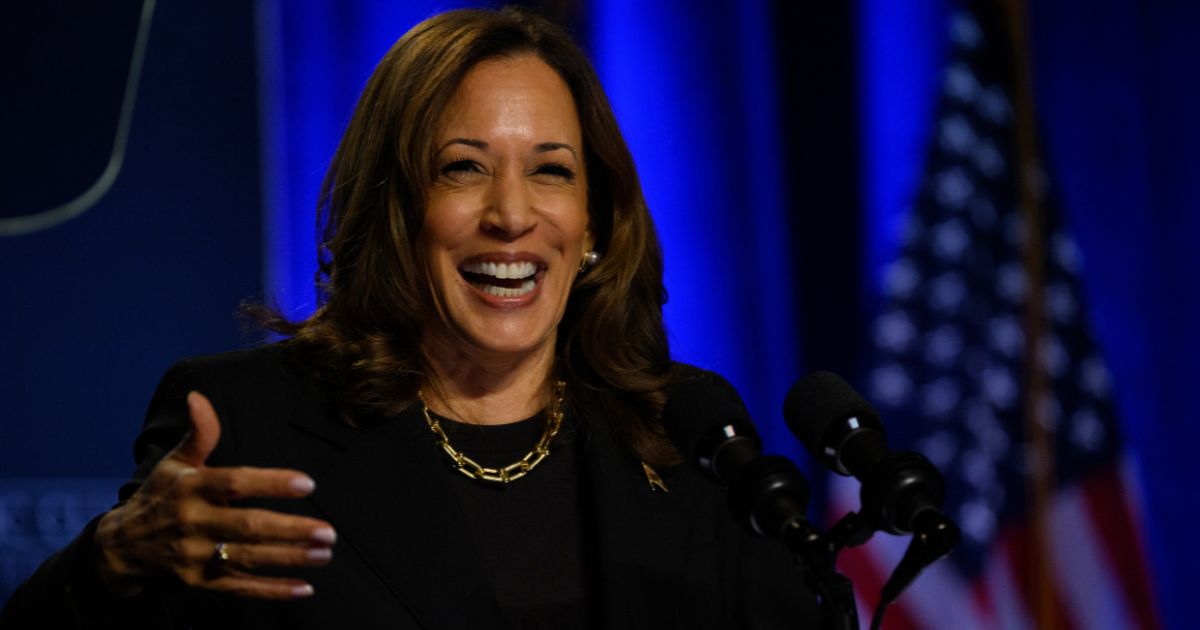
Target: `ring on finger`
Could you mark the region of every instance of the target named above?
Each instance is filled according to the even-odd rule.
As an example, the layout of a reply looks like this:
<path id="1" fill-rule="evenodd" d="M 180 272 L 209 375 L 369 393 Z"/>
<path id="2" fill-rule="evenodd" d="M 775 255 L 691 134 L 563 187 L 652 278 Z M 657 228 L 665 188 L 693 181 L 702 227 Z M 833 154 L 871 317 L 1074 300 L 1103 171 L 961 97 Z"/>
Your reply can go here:
<path id="1" fill-rule="evenodd" d="M 210 557 L 206 567 L 206 573 L 210 579 L 218 577 L 226 573 L 226 566 L 230 560 L 230 555 L 227 542 L 217 542 L 214 547 L 214 552 Z"/>

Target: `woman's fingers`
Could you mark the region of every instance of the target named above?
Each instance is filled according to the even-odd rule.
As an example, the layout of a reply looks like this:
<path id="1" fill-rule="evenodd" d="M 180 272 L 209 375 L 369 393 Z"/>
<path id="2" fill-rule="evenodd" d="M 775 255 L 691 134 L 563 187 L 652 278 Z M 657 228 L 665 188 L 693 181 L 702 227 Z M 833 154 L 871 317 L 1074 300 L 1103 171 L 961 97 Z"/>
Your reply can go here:
<path id="1" fill-rule="evenodd" d="M 212 580 L 205 585 L 209 589 L 221 591 L 244 597 L 270 599 L 293 599 L 311 596 L 314 592 L 312 586 L 302 580 L 285 578 L 277 578 L 258 576 L 231 570 L 228 574 Z"/>
<path id="2" fill-rule="evenodd" d="M 330 546 L 336 541 L 336 535 L 332 527 L 326 522 L 310 518 L 283 514 L 263 509 L 249 508 L 228 508 L 223 507 L 214 509 L 198 525 L 207 535 L 215 540 L 261 543 L 289 543 Z"/>
<path id="3" fill-rule="evenodd" d="M 315 487 L 313 480 L 305 474 L 294 470 L 246 467 L 212 467 L 201 469 L 195 482 L 197 491 L 210 500 L 219 501 L 257 497 L 302 498 L 311 493 Z"/>
<path id="4" fill-rule="evenodd" d="M 244 569 L 252 569 L 276 567 L 295 567 L 318 566 L 327 564 L 332 559 L 332 550 L 327 547 L 308 547 L 293 545 L 227 543 L 224 549 L 229 559 L 225 563 Z"/>
<path id="5" fill-rule="evenodd" d="M 326 565 L 332 558 L 332 550 L 327 547 L 308 547 L 300 545 L 228 543 L 223 545 L 224 559 L 218 559 L 217 544 L 210 541 L 190 540 L 177 546 L 176 558 L 179 562 L 175 574 L 190 587 L 228 592 L 239 596 L 275 599 L 287 599 L 312 595 L 311 585 L 300 579 L 260 576 L 247 571 L 256 569 L 294 567 L 308 567 Z"/>

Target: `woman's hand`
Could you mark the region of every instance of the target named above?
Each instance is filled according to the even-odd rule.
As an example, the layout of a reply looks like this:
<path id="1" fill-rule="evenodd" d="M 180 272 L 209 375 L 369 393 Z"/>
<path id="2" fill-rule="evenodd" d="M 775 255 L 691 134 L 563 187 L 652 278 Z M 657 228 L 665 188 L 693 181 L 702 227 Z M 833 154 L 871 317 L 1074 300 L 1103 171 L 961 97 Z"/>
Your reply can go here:
<path id="1" fill-rule="evenodd" d="M 300 498 L 312 493 L 314 482 L 300 471 L 244 467 L 206 467 L 204 463 L 220 438 L 220 425 L 211 403 L 199 392 L 191 392 L 187 399 L 192 428 L 182 441 L 157 464 L 141 487 L 124 504 L 101 517 L 94 537 L 99 549 L 98 570 L 102 581 L 115 593 L 129 596 L 139 592 L 147 579 L 172 574 L 188 586 L 258 598 L 287 599 L 312 595 L 312 586 L 301 580 L 254 575 L 243 569 L 323 565 L 329 562 L 336 533 L 325 521 L 259 509 L 228 507 L 229 500 L 257 497 Z M 215 559 L 217 543 L 226 543 L 227 561 Z"/>

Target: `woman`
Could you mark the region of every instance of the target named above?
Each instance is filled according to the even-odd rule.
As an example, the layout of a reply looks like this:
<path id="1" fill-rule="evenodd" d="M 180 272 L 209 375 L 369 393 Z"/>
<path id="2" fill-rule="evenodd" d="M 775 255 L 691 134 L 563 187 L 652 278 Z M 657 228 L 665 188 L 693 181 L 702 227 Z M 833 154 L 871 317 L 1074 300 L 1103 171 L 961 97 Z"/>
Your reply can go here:
<path id="1" fill-rule="evenodd" d="M 325 297 L 316 314 L 298 324 L 269 316 L 266 323 L 290 339 L 264 348 L 184 361 L 170 370 L 157 390 L 136 447 L 140 469 L 115 506 L 15 594 L 8 615 L 61 615 L 58 625 L 450 628 L 523 627 L 795 627 L 812 616 L 813 603 L 781 545 L 747 538 L 727 515 L 721 492 L 682 463 L 658 421 L 669 386 L 694 369 L 671 364 L 662 323 L 661 260 L 632 161 L 590 64 L 562 32 L 538 17 L 509 10 L 445 12 L 414 27 L 383 59 L 366 87 L 323 184 L 319 283 Z"/>

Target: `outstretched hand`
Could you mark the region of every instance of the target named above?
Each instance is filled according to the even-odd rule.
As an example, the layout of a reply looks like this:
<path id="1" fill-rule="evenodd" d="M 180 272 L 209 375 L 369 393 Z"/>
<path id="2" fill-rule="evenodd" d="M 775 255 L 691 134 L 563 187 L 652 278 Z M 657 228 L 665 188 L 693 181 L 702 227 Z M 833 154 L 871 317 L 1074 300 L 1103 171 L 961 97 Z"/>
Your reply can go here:
<path id="1" fill-rule="evenodd" d="M 94 536 L 100 553 L 98 568 L 102 581 L 117 594 L 132 595 L 140 591 L 147 580 L 171 574 L 188 586 L 258 598 L 287 599 L 312 595 L 312 586 L 299 579 L 260 576 L 251 572 L 255 568 L 323 565 L 330 561 L 336 533 L 325 521 L 260 509 L 230 507 L 227 501 L 254 497 L 303 498 L 312 492 L 315 483 L 305 474 L 296 470 L 243 467 L 209 467 L 204 464 L 220 439 L 220 424 L 210 401 L 197 391 L 189 393 L 187 400 L 192 430 L 156 465 L 140 488 L 125 503 L 102 516 Z M 223 543 L 227 561 L 216 558 L 217 543 Z"/>

